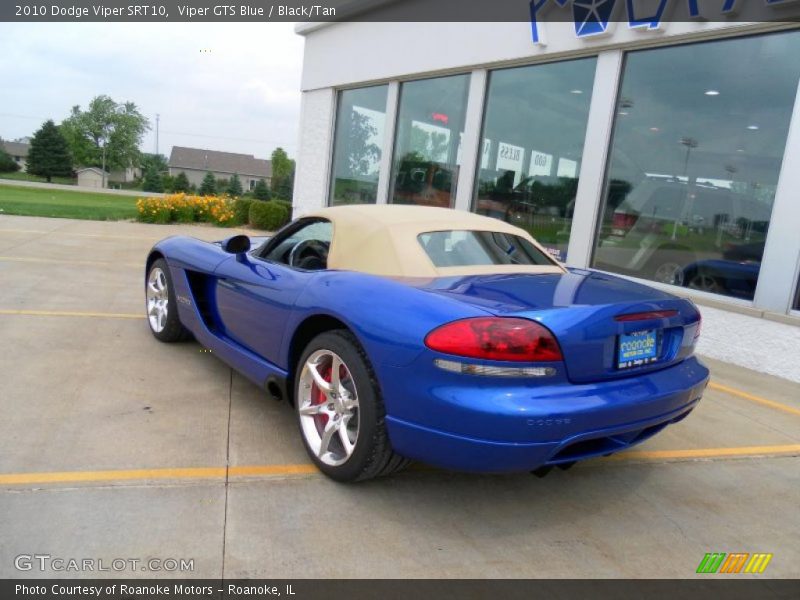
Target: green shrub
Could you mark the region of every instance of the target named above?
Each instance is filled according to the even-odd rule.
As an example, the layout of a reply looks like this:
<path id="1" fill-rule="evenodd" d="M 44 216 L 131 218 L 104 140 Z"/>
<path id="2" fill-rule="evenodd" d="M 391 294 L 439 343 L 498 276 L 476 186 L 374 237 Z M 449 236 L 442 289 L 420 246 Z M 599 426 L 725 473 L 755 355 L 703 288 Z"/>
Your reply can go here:
<path id="1" fill-rule="evenodd" d="M 275 199 L 274 201 L 286 207 L 288 213 L 291 215 L 292 209 L 292 202 L 287 200 Z"/>
<path id="2" fill-rule="evenodd" d="M 253 191 L 253 195 L 256 199 L 261 200 L 267 201 L 271 199 L 271 192 L 264 179 L 262 178 L 256 184 Z"/>
<path id="3" fill-rule="evenodd" d="M 143 212 L 139 212 L 137 215 L 137 220 L 141 222 L 163 224 L 171 222 L 172 218 L 172 212 L 168 207 L 158 206 Z"/>
<path id="4" fill-rule="evenodd" d="M 180 223 L 189 223 L 194 222 L 197 218 L 196 212 L 194 206 L 188 204 L 179 206 L 174 209 L 174 220 Z"/>
<path id="5" fill-rule="evenodd" d="M 258 229 L 269 231 L 275 231 L 281 227 L 289 221 L 289 212 L 285 205 L 275 201 L 253 201 L 250 206 L 249 213 L 249 221 L 250 225 Z"/>
<path id="6" fill-rule="evenodd" d="M 251 198 L 239 197 L 234 202 L 234 209 L 233 207 L 234 217 L 233 222 L 237 225 L 247 224 L 249 220 L 250 207 L 253 202 Z"/>

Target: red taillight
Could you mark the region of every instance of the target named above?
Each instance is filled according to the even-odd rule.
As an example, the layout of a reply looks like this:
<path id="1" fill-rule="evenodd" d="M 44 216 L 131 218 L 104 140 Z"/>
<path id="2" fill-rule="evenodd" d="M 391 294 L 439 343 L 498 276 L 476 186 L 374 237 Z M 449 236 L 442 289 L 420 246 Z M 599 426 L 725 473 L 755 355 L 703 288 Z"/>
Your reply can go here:
<path id="1" fill-rule="evenodd" d="M 548 329 L 537 323 L 526 319 L 494 317 L 480 317 L 456 321 L 442 326 L 429 333 L 425 339 L 426 346 L 433 350 L 447 354 L 490 360 L 525 362 L 546 362 L 562 360 L 562 355 L 556 339 Z"/>
<path id="2" fill-rule="evenodd" d="M 617 212 L 613 214 L 612 226 L 614 229 L 618 229 L 626 232 L 632 228 L 636 223 L 638 219 L 638 215 L 634 214 Z"/>
<path id="3" fill-rule="evenodd" d="M 669 318 L 676 316 L 679 312 L 676 310 L 662 310 L 658 311 L 651 311 L 618 315 L 614 317 L 615 320 L 625 322 Z"/>

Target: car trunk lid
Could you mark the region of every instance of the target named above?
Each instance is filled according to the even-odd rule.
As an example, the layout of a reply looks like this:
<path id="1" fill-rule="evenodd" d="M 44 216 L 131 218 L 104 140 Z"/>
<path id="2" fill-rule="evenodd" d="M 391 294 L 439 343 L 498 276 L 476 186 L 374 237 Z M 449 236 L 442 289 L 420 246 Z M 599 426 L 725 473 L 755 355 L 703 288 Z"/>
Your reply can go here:
<path id="1" fill-rule="evenodd" d="M 700 314 L 691 302 L 635 282 L 594 271 L 571 269 L 566 274 L 540 274 L 486 275 L 430 280 L 418 286 L 430 292 L 458 299 L 496 315 L 528 318 L 544 325 L 554 333 L 561 347 L 569 379 L 578 384 L 627 377 L 664 368 L 681 361 L 692 353 Z M 654 344 L 654 358 L 641 358 L 640 347 Z"/>

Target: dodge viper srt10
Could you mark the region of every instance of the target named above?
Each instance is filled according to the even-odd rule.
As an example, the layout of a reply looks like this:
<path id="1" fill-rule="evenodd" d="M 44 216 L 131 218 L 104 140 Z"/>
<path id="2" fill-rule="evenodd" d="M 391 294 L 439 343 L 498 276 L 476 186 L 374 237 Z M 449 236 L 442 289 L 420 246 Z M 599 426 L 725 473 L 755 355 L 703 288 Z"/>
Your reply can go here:
<path id="1" fill-rule="evenodd" d="M 192 337 L 271 395 L 293 405 L 301 437 L 311 459 L 323 473 L 339 481 L 362 480 L 394 472 L 414 459 L 446 468 L 476 472 L 535 471 L 541 474 L 554 466 L 569 467 L 578 460 L 625 450 L 687 416 L 701 399 L 709 373 L 693 354 L 700 330 L 701 316 L 693 303 L 643 285 L 595 271 L 567 268 L 553 259 L 526 231 L 495 219 L 455 210 L 424 207 L 367 205 L 327 208 L 293 221 L 270 238 L 232 237 L 214 244 L 187 237 L 171 237 L 156 244 L 146 260 L 146 311 L 152 332 L 159 341 L 172 342 Z"/>

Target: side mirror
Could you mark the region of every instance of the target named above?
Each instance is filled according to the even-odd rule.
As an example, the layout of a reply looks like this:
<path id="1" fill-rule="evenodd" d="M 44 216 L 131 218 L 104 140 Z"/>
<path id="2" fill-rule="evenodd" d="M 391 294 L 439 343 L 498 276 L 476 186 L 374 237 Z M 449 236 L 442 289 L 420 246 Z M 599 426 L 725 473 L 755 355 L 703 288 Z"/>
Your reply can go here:
<path id="1" fill-rule="evenodd" d="M 233 254 L 240 255 L 249 251 L 251 247 L 250 237 L 244 235 L 238 235 L 225 239 L 222 243 L 222 249 L 226 252 Z"/>

